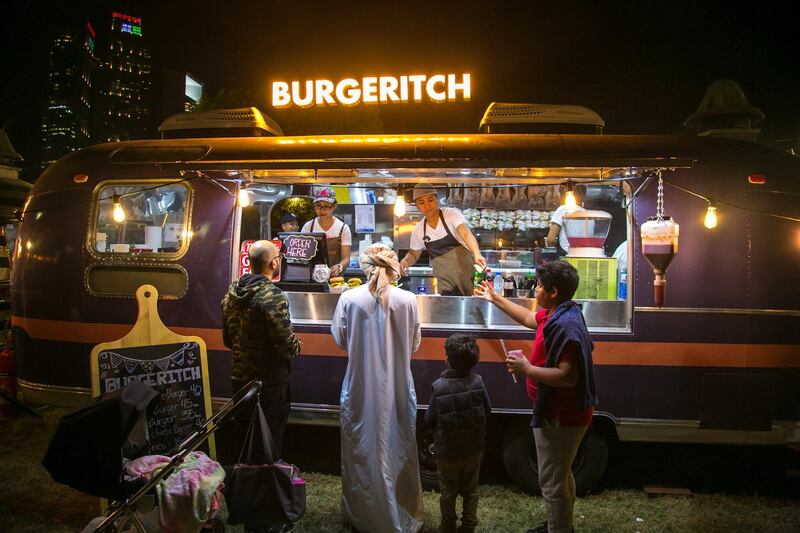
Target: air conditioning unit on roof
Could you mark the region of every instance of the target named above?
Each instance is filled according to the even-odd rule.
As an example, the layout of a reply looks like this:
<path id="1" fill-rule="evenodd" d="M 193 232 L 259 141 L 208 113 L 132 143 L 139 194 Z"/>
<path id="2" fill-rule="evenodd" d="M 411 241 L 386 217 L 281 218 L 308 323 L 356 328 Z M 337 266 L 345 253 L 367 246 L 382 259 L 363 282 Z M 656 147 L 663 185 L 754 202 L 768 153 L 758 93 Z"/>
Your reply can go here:
<path id="1" fill-rule="evenodd" d="M 254 107 L 249 108 L 225 109 L 200 112 L 190 112 L 180 113 L 169 117 L 160 125 L 159 130 L 162 134 L 162 138 L 185 138 L 283 136 L 283 132 L 277 122 Z"/>
<path id="2" fill-rule="evenodd" d="M 605 124 L 602 118 L 595 112 L 583 106 L 573 105 L 561 105 L 526 103 L 505 103 L 493 102 L 488 107 L 480 123 L 480 133 L 487 133 L 601 133 Z"/>

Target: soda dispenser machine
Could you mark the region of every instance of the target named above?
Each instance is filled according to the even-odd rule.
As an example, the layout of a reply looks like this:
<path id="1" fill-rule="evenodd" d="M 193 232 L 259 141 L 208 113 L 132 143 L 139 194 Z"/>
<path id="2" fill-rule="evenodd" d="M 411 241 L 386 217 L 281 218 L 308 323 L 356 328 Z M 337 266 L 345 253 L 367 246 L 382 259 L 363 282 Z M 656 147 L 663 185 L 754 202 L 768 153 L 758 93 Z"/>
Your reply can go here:
<path id="1" fill-rule="evenodd" d="M 606 257 L 604 247 L 612 223 L 612 215 L 604 211 L 594 210 L 583 210 L 564 215 L 563 220 L 563 229 L 568 240 L 570 246 L 565 260 L 574 266 L 578 272 L 580 281 L 575 295 L 577 299 L 606 300 L 612 300 L 617 298 L 617 259 Z"/>

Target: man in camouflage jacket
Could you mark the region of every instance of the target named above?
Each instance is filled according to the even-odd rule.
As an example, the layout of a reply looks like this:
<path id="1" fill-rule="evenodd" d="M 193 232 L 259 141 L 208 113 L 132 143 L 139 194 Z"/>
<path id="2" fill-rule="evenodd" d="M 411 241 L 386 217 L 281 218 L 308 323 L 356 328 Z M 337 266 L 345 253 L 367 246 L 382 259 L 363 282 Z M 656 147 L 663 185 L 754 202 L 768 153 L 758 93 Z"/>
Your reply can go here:
<path id="1" fill-rule="evenodd" d="M 274 439 L 276 450 L 279 457 L 290 409 L 289 375 L 292 361 L 300 352 L 300 344 L 294 333 L 290 319 L 288 304 L 285 294 L 272 283 L 271 279 L 279 263 L 279 251 L 272 242 L 262 240 L 253 244 L 248 252 L 252 273 L 246 274 L 231 284 L 222 302 L 222 317 L 223 343 L 232 351 L 232 393 L 236 392 L 253 379 L 260 379 L 263 385 L 260 394 L 261 404 Z M 236 440 L 242 442 L 250 415 L 245 415 L 231 425 L 241 431 Z"/>

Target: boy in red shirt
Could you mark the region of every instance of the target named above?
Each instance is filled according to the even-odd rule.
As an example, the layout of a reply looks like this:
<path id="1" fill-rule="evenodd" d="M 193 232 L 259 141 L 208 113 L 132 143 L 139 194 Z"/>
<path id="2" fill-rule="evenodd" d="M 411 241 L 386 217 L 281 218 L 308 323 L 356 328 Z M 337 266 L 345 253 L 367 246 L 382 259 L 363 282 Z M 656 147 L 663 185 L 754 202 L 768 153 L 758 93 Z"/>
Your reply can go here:
<path id="1" fill-rule="evenodd" d="M 527 389 L 533 405 L 532 426 L 536 445 L 539 474 L 539 482 L 548 516 L 547 521 L 526 533 L 559 533 L 572 531 L 575 484 L 570 467 L 592 418 L 597 397 L 592 360 L 593 345 L 579 306 L 572 299 L 579 281 L 576 269 L 568 262 L 554 261 L 537 268 L 537 285 L 535 291 L 536 302 L 543 309 L 535 314 L 496 293 L 491 283 L 485 282 L 475 293 L 490 301 L 520 324 L 537 330 L 530 359 L 509 355 L 506 361 L 510 373 L 521 374 L 526 377 Z"/>

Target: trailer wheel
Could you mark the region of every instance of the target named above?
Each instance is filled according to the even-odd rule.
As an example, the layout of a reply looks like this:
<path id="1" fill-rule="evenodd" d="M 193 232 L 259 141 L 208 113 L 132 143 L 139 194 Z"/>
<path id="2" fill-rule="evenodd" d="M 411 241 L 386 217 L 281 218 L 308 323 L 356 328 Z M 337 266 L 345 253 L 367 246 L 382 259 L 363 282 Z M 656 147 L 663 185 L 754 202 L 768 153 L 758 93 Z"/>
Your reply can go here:
<path id="1" fill-rule="evenodd" d="M 434 431 L 430 429 L 417 428 L 417 440 L 420 475 L 422 487 L 426 490 L 439 490 L 439 486 L 437 468 L 437 460 L 434 445 Z"/>
<path id="2" fill-rule="evenodd" d="M 510 477 L 525 490 L 533 494 L 541 493 L 538 480 L 538 468 L 534 438 L 530 427 L 522 424 L 510 424 L 506 430 L 503 453 L 504 464 Z M 588 495 L 602 477 L 605 471 L 608 460 L 608 443 L 604 437 L 590 428 L 584 437 L 572 465 L 572 469 L 575 480 L 577 496 L 583 496 Z"/>

